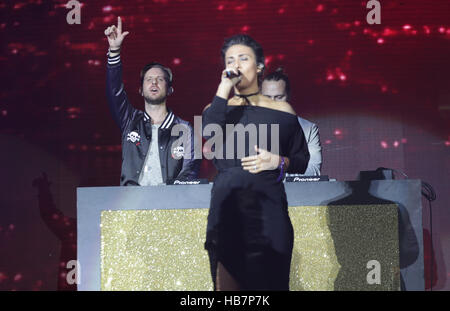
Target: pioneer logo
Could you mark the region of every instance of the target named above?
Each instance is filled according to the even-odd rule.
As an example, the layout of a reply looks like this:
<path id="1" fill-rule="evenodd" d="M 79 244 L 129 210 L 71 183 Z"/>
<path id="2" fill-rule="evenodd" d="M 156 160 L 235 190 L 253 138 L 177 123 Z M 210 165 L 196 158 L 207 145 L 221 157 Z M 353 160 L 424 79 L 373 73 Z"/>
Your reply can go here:
<path id="1" fill-rule="evenodd" d="M 293 182 L 303 182 L 307 181 L 305 182 L 314 181 L 320 181 L 320 177 L 312 177 L 306 178 L 298 177 L 294 177 Z"/>
<path id="2" fill-rule="evenodd" d="M 185 181 L 175 180 L 173 184 L 175 185 L 176 184 L 184 185 L 187 184 L 200 184 L 201 181 L 200 180 L 192 181 Z"/>

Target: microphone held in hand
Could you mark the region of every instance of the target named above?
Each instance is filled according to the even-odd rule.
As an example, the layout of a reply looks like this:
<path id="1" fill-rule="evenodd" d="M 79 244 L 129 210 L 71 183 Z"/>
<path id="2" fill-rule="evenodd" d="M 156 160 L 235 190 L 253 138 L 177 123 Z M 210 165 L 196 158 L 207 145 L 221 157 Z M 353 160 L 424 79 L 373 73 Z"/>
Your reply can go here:
<path id="1" fill-rule="evenodd" d="M 241 75 L 240 71 L 237 71 L 237 75 L 234 71 L 228 70 L 226 70 L 226 77 L 230 79 L 232 79 L 240 76 Z"/>

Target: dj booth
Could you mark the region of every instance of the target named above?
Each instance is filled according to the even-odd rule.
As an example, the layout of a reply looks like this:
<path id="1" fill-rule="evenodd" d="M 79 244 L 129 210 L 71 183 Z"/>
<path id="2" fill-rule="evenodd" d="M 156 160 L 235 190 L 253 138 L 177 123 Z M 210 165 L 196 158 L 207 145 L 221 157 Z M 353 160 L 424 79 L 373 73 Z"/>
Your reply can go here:
<path id="1" fill-rule="evenodd" d="M 374 180 L 345 182 L 331 181 L 305 182 L 285 182 L 289 208 L 289 213 L 294 229 L 294 246 L 291 265 L 290 290 L 424 290 L 424 272 L 422 226 L 421 180 Z M 78 253 L 80 283 L 77 290 L 212 290 L 213 286 L 210 274 L 207 252 L 203 248 L 205 239 L 207 218 L 212 184 L 176 185 L 141 187 L 102 187 L 77 189 Z"/>

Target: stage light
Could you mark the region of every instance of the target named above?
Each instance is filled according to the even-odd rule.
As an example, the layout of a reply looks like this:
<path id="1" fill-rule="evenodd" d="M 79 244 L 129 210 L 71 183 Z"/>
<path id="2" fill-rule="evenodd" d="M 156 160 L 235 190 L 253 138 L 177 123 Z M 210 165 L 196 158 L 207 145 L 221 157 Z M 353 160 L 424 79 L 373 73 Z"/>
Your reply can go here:
<path id="1" fill-rule="evenodd" d="M 383 36 L 391 36 L 396 34 L 397 33 L 389 28 L 385 28 L 383 31 Z"/>
<path id="2" fill-rule="evenodd" d="M 265 58 L 265 66 L 270 66 L 268 65 L 272 62 L 273 58 L 273 55 L 267 55 Z"/>
<path id="3" fill-rule="evenodd" d="M 0 272 L 0 283 L 1 283 L 6 280 L 8 279 L 8 277 L 4 272 Z"/>
<path id="4" fill-rule="evenodd" d="M 69 107 L 68 109 L 67 107 L 67 112 L 70 114 L 79 114 L 81 112 L 81 108 L 79 107 Z"/>
<path id="5" fill-rule="evenodd" d="M 22 280 L 23 276 L 21 273 L 17 273 L 14 277 L 14 279 L 13 277 L 14 282 L 20 282 L 18 281 Z"/>
<path id="6" fill-rule="evenodd" d="M 234 7 L 234 10 L 239 11 L 241 11 L 247 9 L 247 3 L 243 3 L 242 5 L 238 5 Z"/>
<path id="7" fill-rule="evenodd" d="M 13 6 L 13 9 L 16 10 L 20 9 L 27 4 L 24 2 L 20 3 L 18 3 Z"/>

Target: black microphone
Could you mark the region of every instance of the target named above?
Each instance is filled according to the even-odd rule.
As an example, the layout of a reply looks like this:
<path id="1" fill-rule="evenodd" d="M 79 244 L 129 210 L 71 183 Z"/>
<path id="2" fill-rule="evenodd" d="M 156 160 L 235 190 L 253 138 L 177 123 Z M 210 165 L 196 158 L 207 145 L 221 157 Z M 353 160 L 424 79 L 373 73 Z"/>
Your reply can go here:
<path id="1" fill-rule="evenodd" d="M 241 74 L 239 70 L 238 71 L 237 75 L 234 71 L 228 70 L 226 70 L 226 76 L 227 78 L 232 79 L 240 76 Z"/>

